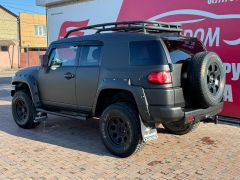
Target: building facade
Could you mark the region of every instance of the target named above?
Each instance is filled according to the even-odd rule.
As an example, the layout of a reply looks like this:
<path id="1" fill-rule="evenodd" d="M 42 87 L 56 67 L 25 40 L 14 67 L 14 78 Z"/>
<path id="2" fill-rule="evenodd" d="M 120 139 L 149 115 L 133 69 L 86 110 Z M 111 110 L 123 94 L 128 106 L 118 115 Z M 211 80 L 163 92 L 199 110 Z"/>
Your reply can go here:
<path id="1" fill-rule="evenodd" d="M 47 36 L 46 19 L 46 15 L 44 14 L 21 13 L 20 13 L 19 16 L 20 39 L 20 47 L 21 51 L 20 58 L 21 59 L 20 63 L 20 67 L 24 67 L 31 66 L 39 65 L 39 55 L 45 53 L 47 46 Z"/>
<path id="2" fill-rule="evenodd" d="M 18 20 L 18 16 L 13 13 L 4 7 L 0 5 L 0 70 L 4 69 L 17 68 L 19 65 L 19 39 Z"/>
<path id="3" fill-rule="evenodd" d="M 44 50 L 46 50 L 47 44 L 47 38 L 46 19 L 46 15 L 42 14 L 21 13 L 20 13 L 19 15 L 20 25 L 19 23 L 20 31 L 20 41 L 21 49 L 25 50 L 25 52 L 28 48 L 31 51 L 35 51 L 39 49 Z"/>

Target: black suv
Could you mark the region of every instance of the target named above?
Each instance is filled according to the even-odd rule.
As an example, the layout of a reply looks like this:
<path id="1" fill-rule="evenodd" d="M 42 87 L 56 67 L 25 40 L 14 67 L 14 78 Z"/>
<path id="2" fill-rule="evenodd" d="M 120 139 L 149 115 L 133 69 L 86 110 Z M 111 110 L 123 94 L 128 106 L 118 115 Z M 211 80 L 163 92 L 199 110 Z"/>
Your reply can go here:
<path id="1" fill-rule="evenodd" d="M 223 108 L 223 94 L 225 83 L 225 75 L 221 60 L 215 53 L 207 51 L 201 42 L 195 38 L 181 37 L 181 26 L 177 24 L 143 21 L 131 21 L 129 22 L 122 22 L 101 24 L 75 29 L 68 32 L 65 38 L 51 43 L 46 54 L 41 57 L 41 66 L 28 68 L 18 71 L 12 81 L 12 113 L 17 125 L 23 128 L 34 128 L 49 114 L 57 115 L 84 120 L 94 117 L 99 118 L 101 136 L 104 144 L 109 151 L 115 155 L 122 157 L 126 157 L 137 151 L 146 141 L 157 138 L 156 128 L 160 123 L 171 133 L 182 135 L 192 131 L 202 121 L 206 119 L 214 119 Z M 78 37 L 67 38 L 74 31 L 96 30 L 95 34 Z"/>

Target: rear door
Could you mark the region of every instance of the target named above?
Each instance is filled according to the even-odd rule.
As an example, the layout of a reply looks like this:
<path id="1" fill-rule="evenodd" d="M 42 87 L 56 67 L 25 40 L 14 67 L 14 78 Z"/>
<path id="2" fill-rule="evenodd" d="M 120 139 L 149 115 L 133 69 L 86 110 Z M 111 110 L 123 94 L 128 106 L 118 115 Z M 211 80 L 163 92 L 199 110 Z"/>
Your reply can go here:
<path id="1" fill-rule="evenodd" d="M 170 63 L 173 65 L 172 79 L 173 83 L 173 87 L 181 87 L 185 81 L 183 80 L 187 78 L 186 70 L 187 72 L 187 63 L 184 62 L 190 61 L 193 55 L 199 52 L 205 51 L 206 50 L 200 41 L 199 41 L 195 38 L 191 38 L 187 39 L 183 38 L 173 39 L 168 38 L 164 39 L 163 39 L 169 53 L 169 54 L 171 61 Z"/>
<path id="2" fill-rule="evenodd" d="M 98 85 L 99 75 L 100 69 L 99 67 L 101 59 L 102 43 L 98 41 L 91 41 L 81 46 L 81 51 L 79 61 L 79 66 L 77 67 L 76 74 L 76 93 L 78 105 L 81 110 L 86 111 L 91 111 L 94 101 L 95 98 Z"/>

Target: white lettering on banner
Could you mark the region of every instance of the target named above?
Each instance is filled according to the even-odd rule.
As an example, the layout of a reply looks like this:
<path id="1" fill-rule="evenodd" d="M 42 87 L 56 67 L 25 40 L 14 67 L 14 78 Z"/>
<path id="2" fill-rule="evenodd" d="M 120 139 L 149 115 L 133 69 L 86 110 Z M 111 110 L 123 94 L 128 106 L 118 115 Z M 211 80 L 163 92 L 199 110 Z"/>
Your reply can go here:
<path id="1" fill-rule="evenodd" d="M 232 80 L 236 81 L 237 80 L 239 79 L 240 73 L 240 63 L 232 63 L 232 68 L 233 76 Z"/>
<path id="2" fill-rule="evenodd" d="M 240 76 L 240 63 L 223 63 L 223 64 L 225 71 L 226 74 L 231 73 L 232 73 L 232 75 L 231 80 L 235 81 L 239 80 Z"/>
<path id="3" fill-rule="evenodd" d="M 232 2 L 235 0 L 208 0 L 208 4 L 218 4 L 223 3 Z"/>
<path id="4" fill-rule="evenodd" d="M 192 37 L 196 37 L 200 38 L 201 41 L 204 42 L 205 47 L 206 46 L 212 47 L 213 45 L 218 46 L 220 45 L 220 27 L 216 27 L 213 33 L 213 28 L 208 28 L 207 33 L 204 32 L 206 31 L 202 28 L 197 29 L 193 34 L 193 30 L 189 29 L 184 30 L 183 35 L 186 36 Z"/>
<path id="5" fill-rule="evenodd" d="M 224 94 L 224 101 L 231 102 L 233 102 L 232 87 L 232 86 L 227 84 L 225 85 Z"/>
<path id="6" fill-rule="evenodd" d="M 223 63 L 224 69 L 225 69 L 225 73 L 230 73 L 231 71 L 231 64 L 229 63 Z"/>
<path id="7" fill-rule="evenodd" d="M 199 37 L 200 34 L 200 40 L 203 41 L 204 41 L 204 36 L 205 34 L 204 29 L 200 28 L 196 30 L 194 34 L 194 37 Z"/>
<path id="8" fill-rule="evenodd" d="M 216 46 L 219 46 L 220 38 L 220 27 L 216 27 L 214 34 L 213 35 L 212 28 L 208 28 L 208 30 L 205 41 L 204 42 L 205 47 L 209 41 L 209 47 L 212 47 L 214 43 L 215 40 L 216 42 Z"/>

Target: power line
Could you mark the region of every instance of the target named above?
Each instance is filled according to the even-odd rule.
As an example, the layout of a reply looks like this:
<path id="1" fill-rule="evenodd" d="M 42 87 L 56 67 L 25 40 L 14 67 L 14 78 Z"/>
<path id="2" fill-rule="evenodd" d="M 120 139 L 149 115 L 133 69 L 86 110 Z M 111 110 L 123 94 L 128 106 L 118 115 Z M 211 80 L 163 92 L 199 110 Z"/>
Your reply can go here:
<path id="1" fill-rule="evenodd" d="M 22 3 L 21 1 L 19 5 L 18 3 L 15 4 L 11 2 L 0 2 L 2 4 L 15 5 L 13 6 L 17 5 L 16 6 L 22 5 L 30 7 L 33 7 L 33 5 L 27 4 L 22 4 Z"/>

